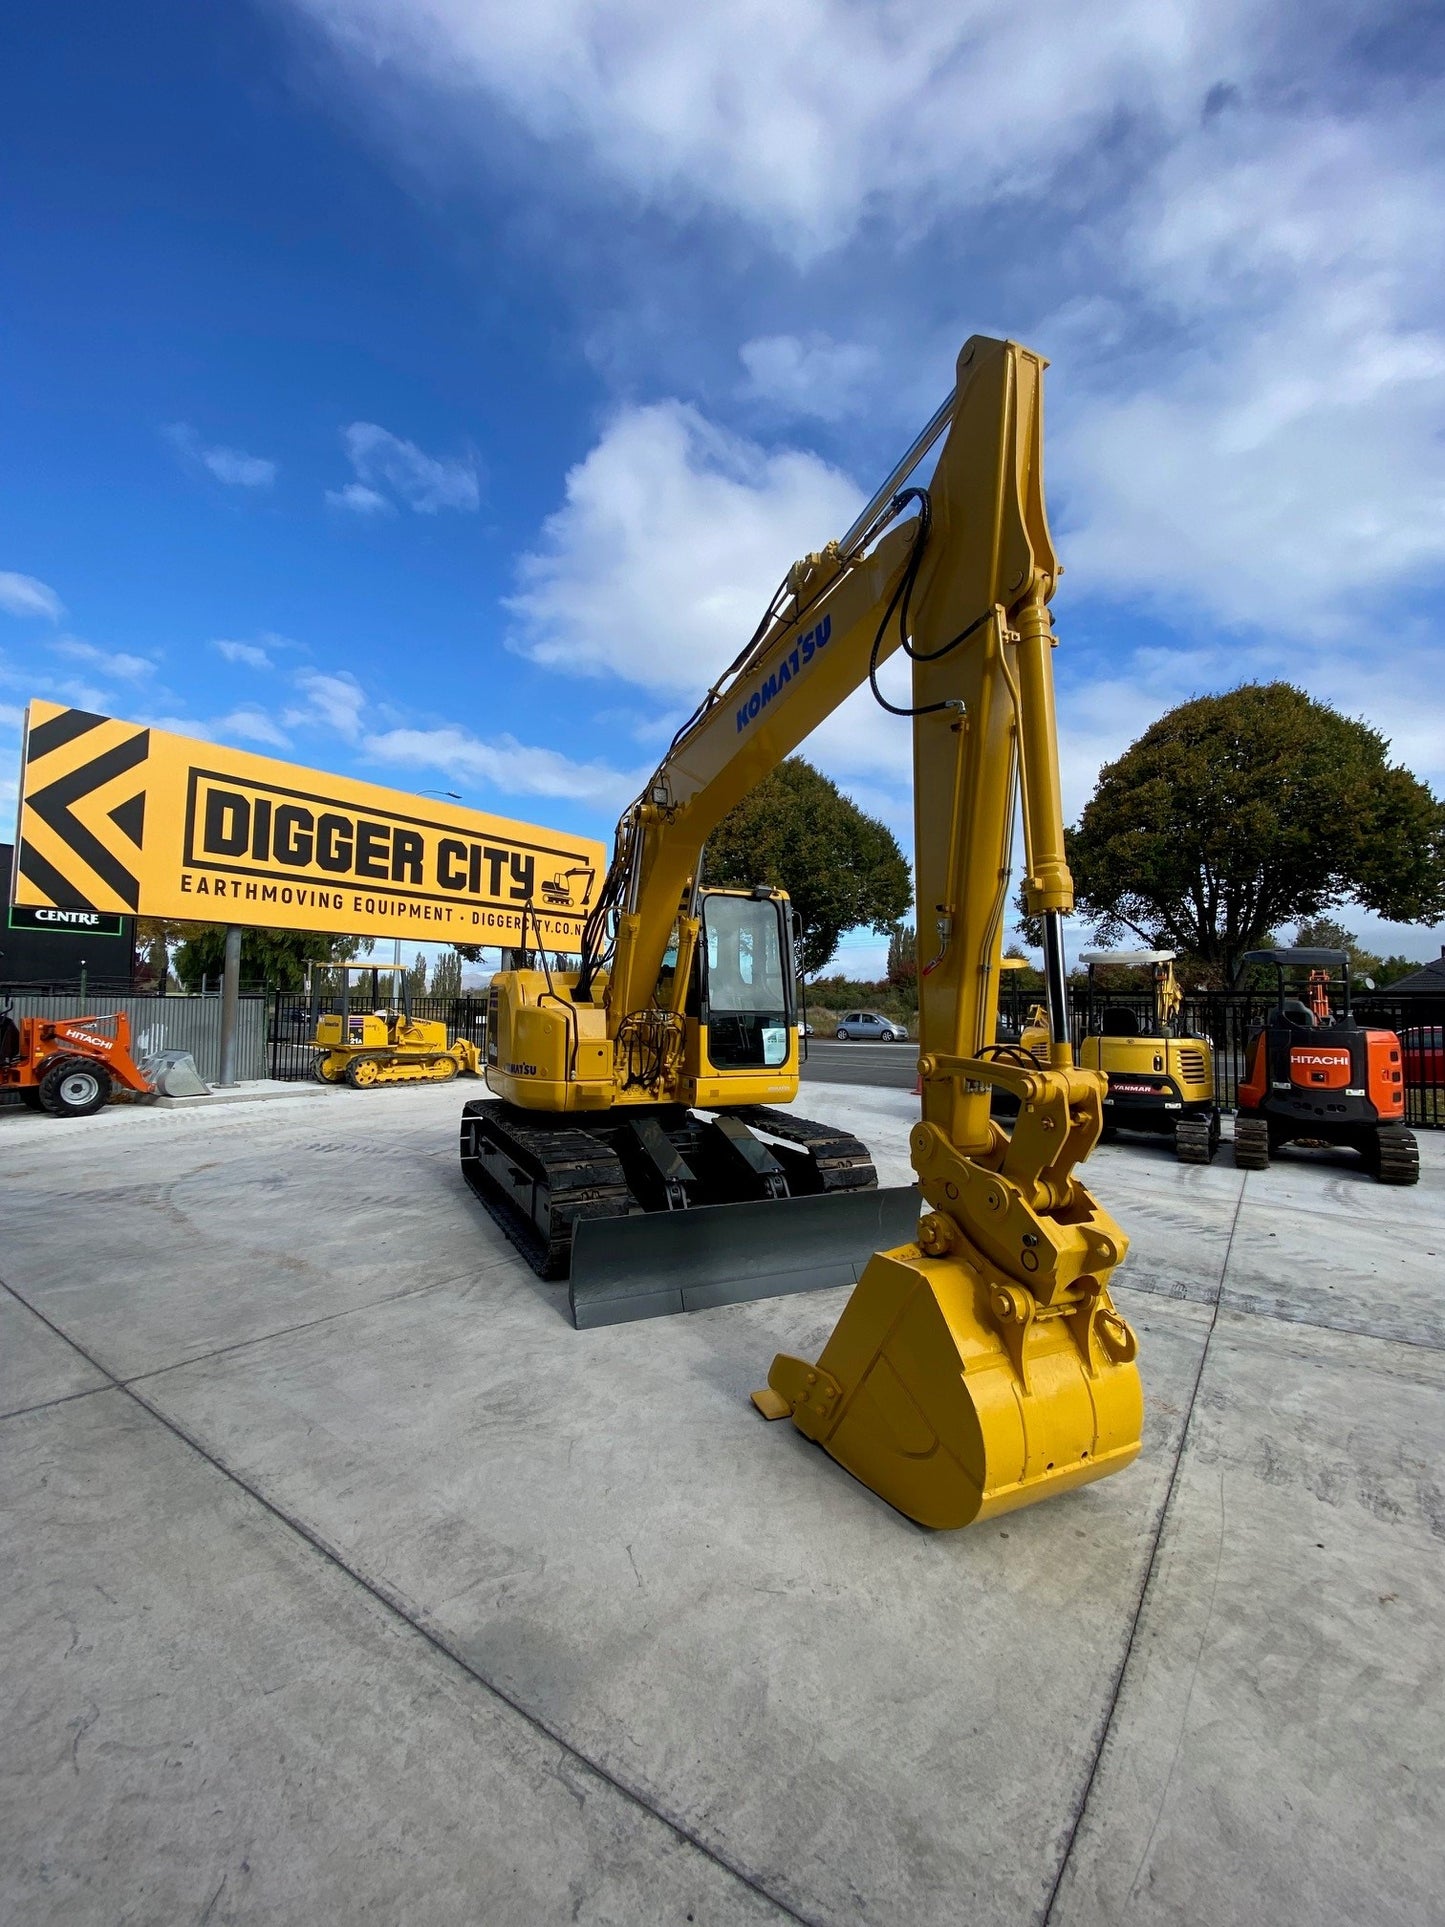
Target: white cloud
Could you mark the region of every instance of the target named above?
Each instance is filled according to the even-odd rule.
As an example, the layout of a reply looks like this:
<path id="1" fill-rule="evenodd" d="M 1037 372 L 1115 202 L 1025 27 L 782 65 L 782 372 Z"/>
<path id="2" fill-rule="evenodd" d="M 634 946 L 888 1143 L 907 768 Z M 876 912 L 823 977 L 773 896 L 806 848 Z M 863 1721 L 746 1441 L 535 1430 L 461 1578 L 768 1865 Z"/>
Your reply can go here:
<path id="1" fill-rule="evenodd" d="M 76 638 L 65 638 L 50 644 L 54 653 L 91 666 L 104 675 L 127 682 L 140 682 L 154 675 L 157 665 L 152 659 L 129 653 L 106 651 Z"/>
<path id="2" fill-rule="evenodd" d="M 695 408 L 673 401 L 622 410 L 587 457 L 567 476 L 565 505 L 545 523 L 541 545 L 519 563 L 519 590 L 507 605 L 517 622 L 515 644 L 534 660 L 594 673 L 611 672 L 653 691 L 699 697 L 748 640 L 780 579 L 795 560 L 843 533 L 860 505 L 860 494 L 848 478 L 815 456 L 792 450 L 771 452 L 711 425 Z"/>
<path id="3" fill-rule="evenodd" d="M 358 482 L 352 482 L 339 489 L 325 491 L 325 499 L 331 505 L 364 516 L 381 513 L 390 514 L 395 513 L 395 507 L 388 499 L 377 491 Z"/>
<path id="4" fill-rule="evenodd" d="M 271 487 L 280 469 L 275 461 L 222 445 L 205 445 L 193 427 L 185 422 L 167 425 L 163 433 L 185 459 L 204 468 L 216 479 L 226 485 L 254 489 Z"/>
<path id="5" fill-rule="evenodd" d="M 366 704 L 365 693 L 353 677 L 345 672 L 333 673 L 306 671 L 297 675 L 295 682 L 304 699 L 302 705 L 287 709 L 281 720 L 286 728 L 320 726 L 330 728 L 349 742 L 357 741 L 361 733 L 361 716 Z"/>
<path id="6" fill-rule="evenodd" d="M 1082 581 L 1107 593 L 1178 603 L 1217 621 L 1320 642 L 1382 625 L 1376 598 L 1445 575 L 1445 329 L 1434 266 L 1445 244 L 1445 183 L 1425 164 L 1428 130 L 1405 108 L 1389 122 L 1231 114 L 1182 140 L 1112 235 L 1138 318 L 1152 309 L 1177 350 L 1115 369 L 1087 355 L 1088 328 L 1065 324 L 1083 377 L 1062 373 L 1070 401 L 1050 459 L 1068 502 L 1066 557 Z"/>
<path id="7" fill-rule="evenodd" d="M 235 640 L 217 639 L 211 645 L 226 662 L 259 670 L 268 670 L 274 666 L 265 648 L 258 644 Z"/>
<path id="8" fill-rule="evenodd" d="M 270 716 L 258 708 L 251 706 L 239 709 L 220 719 L 213 726 L 216 733 L 223 737 L 235 737 L 281 749 L 290 748 L 290 739 Z"/>
<path id="9" fill-rule="evenodd" d="M 77 708 L 94 713 L 106 713 L 112 700 L 111 692 L 92 683 L 76 678 L 66 678 L 52 683 L 46 678 L 43 683 L 43 693 L 46 700 L 61 700 Z"/>
<path id="10" fill-rule="evenodd" d="M 506 734 L 487 741 L 456 725 L 428 729 L 398 728 L 365 737 L 364 752 L 379 761 L 439 772 L 461 783 L 482 784 L 509 794 L 562 798 L 617 812 L 636 794 L 645 778 L 646 771 L 620 772 L 600 762 L 579 763 L 552 749 L 527 745 Z"/>
<path id="11" fill-rule="evenodd" d="M 771 290 L 783 315 L 854 313 L 889 331 L 887 391 L 896 399 L 944 326 L 1035 329 L 1046 352 L 1057 344 L 1051 459 L 1066 505 L 1069 567 L 1121 599 L 1177 599 L 1209 619 L 1304 636 L 1356 625 L 1363 598 L 1445 576 L 1445 328 L 1438 280 L 1445 216 L 1438 61 L 1407 35 L 1407 10 L 1378 9 L 1364 35 L 1358 7 L 1279 0 L 903 0 L 865 9 L 852 0 L 741 0 L 727 8 L 679 8 L 662 0 L 545 0 L 511 11 L 464 0 L 291 0 L 331 37 L 373 115 L 436 180 L 501 113 L 550 151 L 550 194 L 598 187 L 686 223 L 739 223 L 804 266 Z M 868 376 L 866 344 L 780 331 L 745 342 L 742 398 L 794 417 L 851 418 L 850 381 Z M 628 324 L 656 293 L 655 259 L 645 288 L 623 291 Z M 1059 290 L 1054 316 L 1034 305 L 1052 282 Z"/>
<path id="12" fill-rule="evenodd" d="M 167 713 L 145 713 L 135 719 L 151 728 L 206 741 L 215 740 L 218 726 L 204 721 L 198 721 L 186 716 Z"/>
<path id="13" fill-rule="evenodd" d="M 1041 186 L 1064 156 L 1096 147 L 1124 108 L 1145 121 L 1192 119 L 1212 82 L 1275 53 L 1274 24 L 1254 0 L 1020 0 L 1006 7 L 995 0 L 900 0 L 887 7 L 861 8 L 849 0 L 736 0 L 729 7 L 677 7 L 668 0 L 538 0 L 526 7 L 477 6 L 474 0 L 292 0 L 333 35 L 362 87 L 394 98 L 396 75 L 425 90 L 406 123 L 413 145 L 466 137 L 499 107 L 540 143 L 576 152 L 587 170 L 642 198 L 685 211 L 700 205 L 747 218 L 801 257 L 845 239 L 873 207 L 918 226 L 920 213 Z"/>
<path id="14" fill-rule="evenodd" d="M 55 591 L 38 579 L 28 575 L 0 570 L 0 610 L 17 617 L 42 616 L 57 622 L 65 613 L 64 606 Z"/>
<path id="15" fill-rule="evenodd" d="M 865 344 L 836 342 L 820 332 L 802 338 L 787 334 L 751 339 L 738 351 L 748 377 L 740 392 L 744 399 L 768 403 L 772 413 L 784 419 L 808 417 L 834 422 L 856 410 L 863 387 L 879 368 L 878 350 Z"/>
<path id="16" fill-rule="evenodd" d="M 354 422 L 343 431 L 343 443 L 357 479 L 339 490 L 328 491 L 326 499 L 332 504 L 365 515 L 392 508 L 392 503 L 380 491 L 382 484 L 417 513 L 433 514 L 442 509 L 476 510 L 481 500 L 476 461 L 470 454 L 449 459 L 430 456 L 412 442 L 398 437 L 373 422 Z"/>
<path id="17" fill-rule="evenodd" d="M 23 727 L 24 711 L 20 707 L 8 704 L 0 704 L 0 728 L 18 732 Z"/>

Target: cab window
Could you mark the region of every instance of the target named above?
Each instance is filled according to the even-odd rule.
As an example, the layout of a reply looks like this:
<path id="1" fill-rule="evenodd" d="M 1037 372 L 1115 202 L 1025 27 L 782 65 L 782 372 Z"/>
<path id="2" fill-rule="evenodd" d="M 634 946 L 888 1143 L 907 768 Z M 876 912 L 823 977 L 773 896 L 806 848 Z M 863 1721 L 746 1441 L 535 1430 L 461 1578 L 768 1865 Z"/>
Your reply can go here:
<path id="1" fill-rule="evenodd" d="M 783 907 L 775 899 L 710 895 L 704 898 L 702 959 L 705 970 L 709 1056 L 717 1069 L 775 1068 L 787 1060 L 789 1027 L 793 1020 L 792 986 L 782 919 Z"/>

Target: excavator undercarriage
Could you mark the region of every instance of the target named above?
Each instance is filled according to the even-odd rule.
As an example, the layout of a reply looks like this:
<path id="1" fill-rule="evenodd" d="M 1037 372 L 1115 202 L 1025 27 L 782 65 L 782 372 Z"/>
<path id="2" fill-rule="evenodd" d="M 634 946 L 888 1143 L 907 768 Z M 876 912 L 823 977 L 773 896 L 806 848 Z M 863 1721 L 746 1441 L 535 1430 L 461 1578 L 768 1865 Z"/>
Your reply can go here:
<path id="1" fill-rule="evenodd" d="M 758 1105 L 705 1116 L 675 1104 L 557 1120 L 495 1099 L 470 1101 L 463 1109 L 460 1150 L 462 1174 L 494 1219 L 541 1278 L 570 1281 L 571 1315 L 580 1328 L 856 1281 L 873 1249 L 913 1235 L 919 1196 L 912 1186 L 879 1191 L 872 1159 L 862 1142 L 844 1130 Z"/>

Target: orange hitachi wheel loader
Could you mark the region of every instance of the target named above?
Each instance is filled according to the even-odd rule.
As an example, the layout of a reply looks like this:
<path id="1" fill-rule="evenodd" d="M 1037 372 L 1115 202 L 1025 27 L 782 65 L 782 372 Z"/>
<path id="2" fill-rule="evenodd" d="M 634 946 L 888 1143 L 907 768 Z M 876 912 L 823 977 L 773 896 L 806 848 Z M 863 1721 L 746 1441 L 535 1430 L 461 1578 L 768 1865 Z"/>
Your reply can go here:
<path id="1" fill-rule="evenodd" d="M 129 1017 L 124 1013 L 67 1019 L 26 1016 L 17 1023 L 8 1004 L 0 1013 L 0 1092 L 18 1089 L 26 1106 L 60 1117 L 84 1117 L 103 1108 L 118 1085 L 144 1097 L 155 1096 L 155 1088 L 132 1059 Z"/>

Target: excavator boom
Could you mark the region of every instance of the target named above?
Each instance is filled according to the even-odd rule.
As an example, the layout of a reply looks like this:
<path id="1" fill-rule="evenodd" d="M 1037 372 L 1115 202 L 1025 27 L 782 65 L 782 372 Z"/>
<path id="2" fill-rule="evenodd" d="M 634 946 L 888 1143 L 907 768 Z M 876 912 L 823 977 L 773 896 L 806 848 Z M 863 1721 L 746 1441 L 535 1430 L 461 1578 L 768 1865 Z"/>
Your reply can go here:
<path id="1" fill-rule="evenodd" d="M 1143 1419 L 1136 1338 L 1109 1298 L 1108 1282 L 1128 1243 L 1073 1173 L 1100 1137 L 1104 1079 L 1074 1066 L 1065 1003 L 1062 918 L 1074 901 L 1063 841 L 1048 605 L 1059 571 L 1045 517 L 1042 478 L 1042 360 L 1015 344 L 974 338 L 962 352 L 950 434 L 927 496 L 928 529 L 900 642 L 912 659 L 922 1112 L 909 1146 L 928 1209 L 913 1245 L 875 1254 L 816 1363 L 780 1354 L 755 1401 L 766 1417 L 786 1417 L 886 1499 L 925 1525 L 960 1526 L 1108 1474 L 1137 1456 Z M 993 1056 L 1002 922 L 1009 881 L 1016 794 L 1024 828 L 1024 903 L 1043 922 L 1050 1063 L 1034 1071 Z M 1020 1100 L 1011 1135 L 988 1115 L 994 1085 Z"/>

